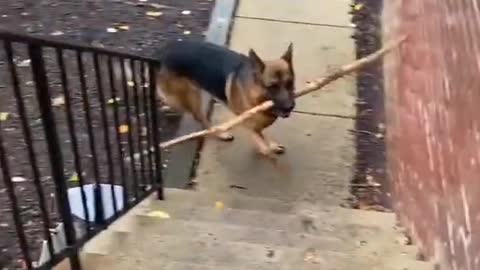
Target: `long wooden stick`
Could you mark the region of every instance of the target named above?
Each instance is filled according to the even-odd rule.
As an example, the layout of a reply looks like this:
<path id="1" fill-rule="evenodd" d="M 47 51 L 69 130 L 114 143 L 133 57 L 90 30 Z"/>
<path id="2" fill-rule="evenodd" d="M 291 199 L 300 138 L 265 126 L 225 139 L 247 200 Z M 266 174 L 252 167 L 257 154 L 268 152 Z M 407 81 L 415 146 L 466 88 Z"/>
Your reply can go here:
<path id="1" fill-rule="evenodd" d="M 307 87 L 295 93 L 295 98 L 297 98 L 318 90 L 334 81 L 360 69 L 380 59 L 384 55 L 398 46 L 407 38 L 403 37 L 388 44 L 374 53 L 351 63 L 343 66 L 338 70 L 327 76 L 309 83 Z M 227 131 L 240 124 L 255 115 L 256 113 L 267 110 L 273 106 L 273 101 L 267 101 L 255 107 L 254 107 L 235 117 L 223 123 L 201 131 L 195 132 L 167 141 L 160 144 L 160 148 L 167 148 L 180 143 L 200 137 L 211 135 Z"/>

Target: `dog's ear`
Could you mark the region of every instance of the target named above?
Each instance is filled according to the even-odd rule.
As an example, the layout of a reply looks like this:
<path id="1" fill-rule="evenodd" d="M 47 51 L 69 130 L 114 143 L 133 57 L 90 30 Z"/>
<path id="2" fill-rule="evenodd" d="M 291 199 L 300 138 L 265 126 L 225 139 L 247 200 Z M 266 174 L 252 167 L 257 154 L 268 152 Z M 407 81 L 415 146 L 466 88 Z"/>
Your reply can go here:
<path id="1" fill-rule="evenodd" d="M 285 52 L 281 58 L 291 65 L 292 64 L 293 54 L 293 43 L 290 43 L 288 47 L 286 52 Z"/>
<path id="2" fill-rule="evenodd" d="M 258 73 L 263 73 L 263 72 L 265 68 L 265 64 L 253 49 L 250 49 L 249 52 L 248 56 L 256 71 L 260 72 Z"/>

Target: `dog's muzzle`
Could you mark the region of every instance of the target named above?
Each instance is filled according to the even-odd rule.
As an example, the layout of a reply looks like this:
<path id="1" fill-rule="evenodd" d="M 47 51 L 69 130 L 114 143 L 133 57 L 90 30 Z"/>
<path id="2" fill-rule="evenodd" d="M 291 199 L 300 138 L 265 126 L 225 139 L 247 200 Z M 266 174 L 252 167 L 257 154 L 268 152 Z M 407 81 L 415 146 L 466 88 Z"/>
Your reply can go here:
<path id="1" fill-rule="evenodd" d="M 273 109 L 273 113 L 277 116 L 283 118 L 288 118 L 293 110 L 295 106 L 295 104 L 291 105 L 293 106 L 279 108 L 274 107 Z"/>

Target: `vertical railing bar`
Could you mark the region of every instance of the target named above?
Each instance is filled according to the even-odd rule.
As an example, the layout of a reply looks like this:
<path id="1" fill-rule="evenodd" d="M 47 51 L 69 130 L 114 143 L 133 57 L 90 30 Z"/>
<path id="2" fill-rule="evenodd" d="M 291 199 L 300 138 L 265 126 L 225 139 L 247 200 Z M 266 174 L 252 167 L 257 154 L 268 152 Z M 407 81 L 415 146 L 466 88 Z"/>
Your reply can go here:
<path id="1" fill-rule="evenodd" d="M 100 186 L 100 177 L 95 143 L 95 139 L 92 126 L 92 121 L 90 111 L 91 110 L 87 91 L 87 87 L 86 83 L 85 76 L 84 66 L 82 58 L 82 52 L 78 51 L 77 50 L 76 55 L 80 79 L 80 83 L 81 93 L 83 102 L 83 107 L 85 114 L 87 127 L 87 131 L 89 138 L 89 146 L 92 157 L 93 168 L 95 184 L 94 193 L 95 217 L 95 223 L 100 225 L 104 224 L 105 220 L 103 205 L 102 193 Z"/>
<path id="2" fill-rule="evenodd" d="M 151 112 L 152 122 L 153 142 L 155 161 L 155 181 L 157 188 L 157 196 L 159 200 L 163 200 L 164 198 L 163 186 L 162 165 L 160 149 L 159 143 L 160 143 L 158 123 L 158 119 L 157 115 L 158 113 L 156 105 L 156 84 L 155 67 L 155 63 L 151 62 L 150 61 L 148 69 L 149 71 L 149 76 L 150 96 Z"/>
<path id="3" fill-rule="evenodd" d="M 133 88 L 134 102 L 136 119 L 137 123 L 137 129 L 136 127 L 138 140 L 137 142 L 138 148 L 140 155 L 139 154 L 140 164 L 140 169 L 141 181 L 145 192 L 146 184 L 145 168 L 143 148 L 141 141 L 142 137 L 141 136 L 141 131 L 142 123 L 140 115 L 139 93 L 138 84 L 136 76 L 135 61 L 130 59 L 131 74 L 132 72 Z"/>
<path id="4" fill-rule="evenodd" d="M 112 203 L 115 216 L 118 211 L 115 191 L 114 186 L 115 182 L 114 181 L 114 166 L 113 162 L 111 149 L 110 145 L 110 141 L 108 121 L 106 110 L 105 108 L 106 104 L 104 92 L 100 67 L 99 63 L 98 54 L 94 52 L 93 56 L 94 66 L 97 84 L 98 96 L 100 104 L 101 111 L 101 115 L 104 128 L 104 137 L 107 157 L 109 180 L 111 187 L 111 194 L 113 202 Z"/>
<path id="5" fill-rule="evenodd" d="M 149 170 L 149 175 L 150 183 L 153 187 L 154 181 L 153 162 L 152 155 L 153 151 L 151 151 L 152 145 L 150 118 L 149 101 L 147 97 L 147 92 L 148 86 L 147 88 L 146 76 L 145 63 L 143 60 L 141 63 L 141 86 L 143 98 L 143 104 L 145 116 L 146 135 L 147 143 L 147 154 Z"/>
<path id="6" fill-rule="evenodd" d="M 64 223 L 66 243 L 68 247 L 74 246 L 76 240 L 75 231 L 70 205 L 67 195 L 67 187 L 65 179 L 64 171 L 62 150 L 60 144 L 53 112 L 51 106 L 51 102 L 45 66 L 41 47 L 29 44 L 28 48 L 29 56 L 31 60 L 31 65 L 33 77 L 35 84 L 37 98 L 41 114 L 41 117 L 45 135 L 51 167 L 52 174 L 55 184 L 57 203 L 59 207 L 59 213 Z M 78 252 L 74 252 L 69 255 L 71 268 L 74 270 L 81 270 Z"/>
<path id="7" fill-rule="evenodd" d="M 56 50 L 57 62 L 59 66 L 62 88 L 64 96 L 65 102 L 65 112 L 67 120 L 67 124 L 71 141 L 71 145 L 74 158 L 74 164 L 77 175 L 80 188 L 82 202 L 83 212 L 84 210 L 85 223 L 87 230 L 87 234 L 91 232 L 90 221 L 90 217 L 87 204 L 87 197 L 84 188 L 85 183 L 83 173 L 83 171 L 76 133 L 73 114 L 72 109 L 71 99 L 65 65 L 63 56 L 63 52 L 59 47 Z"/>
<path id="8" fill-rule="evenodd" d="M 26 113 L 25 105 L 22 96 L 16 68 L 13 59 L 13 52 L 11 42 L 4 41 L 4 45 L 7 56 L 8 65 L 17 106 L 17 110 L 21 120 L 23 132 L 27 147 L 29 162 L 31 166 L 33 174 L 33 180 L 39 201 L 39 206 L 43 223 L 44 236 L 47 241 L 47 247 L 52 259 L 54 255 L 54 250 L 50 232 L 50 222 L 44 194 L 40 178 L 41 178 L 33 145 L 31 131 Z"/>
<path id="9" fill-rule="evenodd" d="M 30 254 L 28 250 L 29 248 L 27 242 L 22 220 L 21 218 L 17 200 L 15 193 L 15 188 L 11 178 L 11 175 L 5 150 L 3 146 L 3 135 L 0 130 L 0 162 L 2 174 L 12 208 L 12 214 L 16 229 L 16 233 L 19 240 L 20 249 L 21 249 L 25 264 L 28 269 L 33 269 L 32 262 Z"/>
<path id="10" fill-rule="evenodd" d="M 129 128 L 127 135 L 129 152 L 130 156 L 130 164 L 132 171 L 133 178 L 134 192 L 135 199 L 138 199 L 138 182 L 136 170 L 134 157 L 133 140 L 131 129 L 132 129 L 132 125 L 130 115 L 130 111 L 128 83 L 127 83 L 125 66 L 126 62 L 123 58 L 120 58 L 121 75 L 122 79 L 123 89 L 125 102 L 125 106 L 126 122 Z"/>
<path id="11" fill-rule="evenodd" d="M 108 55 L 108 68 L 109 78 L 111 93 L 111 98 L 113 102 L 114 118 L 115 132 L 118 150 L 119 156 L 119 163 L 121 176 L 121 180 L 123 188 L 123 197 L 124 207 L 128 206 L 129 200 L 128 187 L 126 181 L 126 175 L 124 161 L 124 151 L 121 142 L 121 137 L 118 129 L 119 125 L 119 118 L 117 96 L 117 91 L 115 85 L 115 80 L 113 68 L 112 57 Z"/>

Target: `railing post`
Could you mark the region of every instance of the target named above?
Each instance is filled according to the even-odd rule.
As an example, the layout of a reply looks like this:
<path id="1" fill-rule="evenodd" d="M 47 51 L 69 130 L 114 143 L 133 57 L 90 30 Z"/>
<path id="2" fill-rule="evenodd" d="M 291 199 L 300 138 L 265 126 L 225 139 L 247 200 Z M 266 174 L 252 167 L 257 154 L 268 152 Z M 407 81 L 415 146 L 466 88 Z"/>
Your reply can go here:
<path id="1" fill-rule="evenodd" d="M 20 214 L 20 210 L 15 192 L 15 187 L 13 182 L 12 182 L 10 170 L 8 164 L 8 160 L 5 151 L 4 147 L 3 136 L 0 131 L 0 167 L 2 174 L 3 179 L 9 198 L 12 210 L 13 219 L 15 226 L 15 230 L 17 235 L 20 248 L 22 253 L 25 266 L 28 270 L 33 269 L 32 262 L 30 254 L 24 227 L 22 223 L 22 219 Z"/>
<path id="2" fill-rule="evenodd" d="M 151 111 L 152 129 L 153 141 L 155 169 L 155 178 L 154 180 L 157 187 L 157 196 L 159 200 L 164 200 L 164 186 L 162 172 L 161 150 L 159 145 L 160 141 L 159 135 L 158 120 L 158 113 L 156 101 L 156 88 L 155 63 L 149 62 L 148 70 L 149 72 L 149 82 L 150 92 L 149 94 L 151 106 L 150 107 Z"/>
<path id="3" fill-rule="evenodd" d="M 87 91 L 88 91 L 87 86 L 85 75 L 85 70 L 82 57 L 82 53 L 79 51 L 77 51 L 76 56 L 80 82 L 80 86 L 83 106 L 87 128 L 89 146 L 92 157 L 93 166 L 93 170 L 95 182 L 94 191 L 93 190 L 94 197 L 95 217 L 94 215 L 95 224 L 103 226 L 105 224 L 104 209 L 101 189 L 100 184 L 100 176 L 98 164 L 98 159 L 96 150 L 96 146 L 90 110 L 90 103 Z"/>
<path id="4" fill-rule="evenodd" d="M 55 185 L 56 196 L 59 214 L 62 219 L 65 229 L 65 235 L 67 244 L 67 248 L 71 248 L 75 243 L 76 239 L 74 226 L 69 202 L 67 194 L 67 187 L 64 174 L 63 159 L 54 117 L 51 106 L 51 100 L 49 92 L 46 71 L 41 47 L 37 45 L 29 45 L 28 50 L 31 61 L 32 73 L 36 88 L 36 92 L 47 145 L 49 158 L 51 166 L 51 171 Z M 71 268 L 74 270 L 80 270 L 81 268 L 78 254 L 76 251 L 69 254 Z"/>

